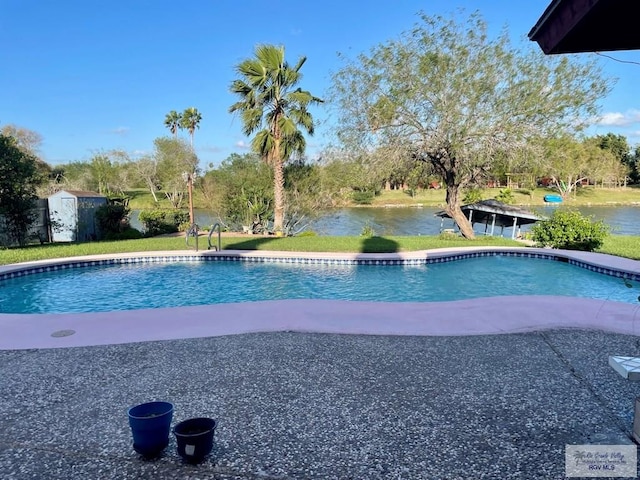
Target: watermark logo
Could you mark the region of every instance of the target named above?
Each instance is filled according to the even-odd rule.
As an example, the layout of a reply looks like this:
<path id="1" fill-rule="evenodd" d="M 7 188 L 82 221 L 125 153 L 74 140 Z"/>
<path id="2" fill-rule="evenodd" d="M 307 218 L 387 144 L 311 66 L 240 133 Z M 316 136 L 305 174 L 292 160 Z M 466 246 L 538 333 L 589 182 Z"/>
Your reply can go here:
<path id="1" fill-rule="evenodd" d="M 565 452 L 565 477 L 614 477 L 637 478 L 637 449 L 636 445 L 566 445 Z"/>

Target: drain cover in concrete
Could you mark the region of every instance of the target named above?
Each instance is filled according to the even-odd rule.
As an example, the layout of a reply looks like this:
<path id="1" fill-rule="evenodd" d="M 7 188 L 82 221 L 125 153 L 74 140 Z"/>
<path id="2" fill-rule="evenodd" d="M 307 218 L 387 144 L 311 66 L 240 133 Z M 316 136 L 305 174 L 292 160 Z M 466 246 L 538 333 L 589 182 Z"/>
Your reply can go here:
<path id="1" fill-rule="evenodd" d="M 56 331 L 51 334 L 52 337 L 64 337 L 72 335 L 76 333 L 75 330 L 69 330 L 62 330 Z"/>
<path id="2" fill-rule="evenodd" d="M 609 365 L 622 376 L 631 381 L 640 381 L 640 357 L 616 356 L 609 356 Z"/>

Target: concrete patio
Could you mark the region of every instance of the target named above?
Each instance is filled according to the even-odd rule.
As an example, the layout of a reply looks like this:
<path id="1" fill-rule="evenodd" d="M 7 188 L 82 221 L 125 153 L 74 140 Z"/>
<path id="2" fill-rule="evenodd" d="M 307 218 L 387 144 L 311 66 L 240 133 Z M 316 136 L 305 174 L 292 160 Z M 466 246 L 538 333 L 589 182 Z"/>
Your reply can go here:
<path id="1" fill-rule="evenodd" d="M 606 363 L 609 354 L 640 355 L 640 342 L 636 336 L 579 330 L 553 330 L 520 334 L 440 337 L 347 335 L 279 332 L 74 348 L 0 351 L 0 393 L 4 407 L 0 412 L 0 470 L 2 479 L 189 479 L 381 479 L 564 478 L 564 444 L 631 443 L 633 401 L 640 389 L 614 372 Z M 177 454 L 173 437 L 162 458 L 147 462 L 132 450 L 126 407 L 158 398 L 175 403 L 174 423 L 192 416 L 209 416 L 219 419 L 214 454 L 198 466 L 184 464 Z"/>

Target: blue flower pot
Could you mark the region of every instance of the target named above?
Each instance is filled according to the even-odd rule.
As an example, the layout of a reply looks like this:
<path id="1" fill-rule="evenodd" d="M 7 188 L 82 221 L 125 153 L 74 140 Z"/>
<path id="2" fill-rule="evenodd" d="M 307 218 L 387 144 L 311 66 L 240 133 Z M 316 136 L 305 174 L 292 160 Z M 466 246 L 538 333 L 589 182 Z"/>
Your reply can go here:
<path id="1" fill-rule="evenodd" d="M 197 463 L 201 461 L 212 451 L 214 435 L 216 426 L 216 420 L 209 418 L 200 417 L 202 418 L 192 418 L 178 423 L 174 428 L 174 434 L 176 438 L 178 454 L 189 463 Z"/>
<path id="2" fill-rule="evenodd" d="M 129 423 L 131 428 L 133 439 L 133 447 L 135 451 L 148 458 L 152 458 L 158 456 L 166 447 L 169 441 L 170 427 L 173 414 L 173 404 L 161 401 L 156 401 L 142 404 L 132 407 L 128 411 Z"/>

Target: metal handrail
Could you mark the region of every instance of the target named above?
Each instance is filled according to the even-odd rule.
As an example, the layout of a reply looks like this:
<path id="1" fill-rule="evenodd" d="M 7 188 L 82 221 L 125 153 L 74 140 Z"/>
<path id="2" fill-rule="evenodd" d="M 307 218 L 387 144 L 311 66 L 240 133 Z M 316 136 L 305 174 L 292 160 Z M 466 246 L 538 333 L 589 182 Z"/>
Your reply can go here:
<path id="1" fill-rule="evenodd" d="M 186 232 L 185 239 L 187 247 L 189 247 L 189 237 L 191 236 L 195 237 L 195 250 L 198 251 L 198 226 L 196 223 L 192 223 Z"/>
<path id="2" fill-rule="evenodd" d="M 212 248 L 211 240 L 211 236 L 217 226 L 218 234 L 217 248 L 215 247 L 214 247 L 217 251 L 221 251 L 221 227 L 219 223 L 215 223 L 215 224 L 211 226 L 208 237 L 208 250 Z"/>

